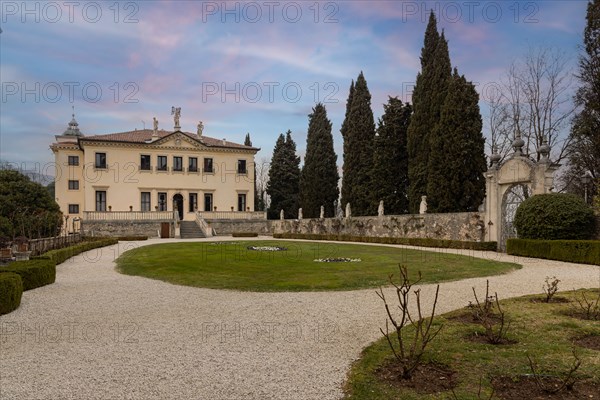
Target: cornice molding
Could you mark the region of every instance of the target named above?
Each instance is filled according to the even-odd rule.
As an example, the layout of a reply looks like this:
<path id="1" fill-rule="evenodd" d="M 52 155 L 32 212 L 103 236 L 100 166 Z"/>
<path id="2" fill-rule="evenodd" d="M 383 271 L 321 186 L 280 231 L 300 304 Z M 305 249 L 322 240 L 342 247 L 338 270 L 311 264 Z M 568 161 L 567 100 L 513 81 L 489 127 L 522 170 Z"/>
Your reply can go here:
<path id="1" fill-rule="evenodd" d="M 200 144 L 201 143 L 193 143 L 185 139 L 188 143 L 192 144 L 193 148 L 176 146 L 168 146 L 160 145 L 161 140 L 149 143 L 116 142 L 102 141 L 87 140 L 80 142 L 82 149 L 86 146 L 91 146 L 115 148 L 126 148 L 164 150 L 191 151 L 200 152 L 213 152 L 230 153 L 249 154 L 253 155 L 257 153 L 256 150 L 232 148 L 230 147 L 212 147 Z"/>

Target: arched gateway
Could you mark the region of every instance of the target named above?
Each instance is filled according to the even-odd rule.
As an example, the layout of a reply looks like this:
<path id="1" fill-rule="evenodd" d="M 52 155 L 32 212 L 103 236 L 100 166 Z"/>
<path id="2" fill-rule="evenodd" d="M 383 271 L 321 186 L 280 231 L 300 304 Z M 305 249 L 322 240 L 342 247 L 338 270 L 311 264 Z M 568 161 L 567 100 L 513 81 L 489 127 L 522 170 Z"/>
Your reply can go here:
<path id="1" fill-rule="evenodd" d="M 549 158 L 550 148 L 545 142 L 538 150 L 541 160 L 537 162 L 522 153 L 523 141 L 518 134 L 513 143 L 514 152 L 508 159 L 501 163 L 499 154 L 492 154 L 491 159 L 492 164 L 486 173 L 486 188 L 485 217 L 488 228 L 485 240 L 498 242 L 498 248 L 501 252 L 506 250 L 506 242 L 508 238 L 516 237 L 516 232 L 513 225 L 514 217 L 516 210 L 522 201 L 531 196 L 550 192 L 553 188 L 554 174 L 559 165 L 551 162 Z"/>

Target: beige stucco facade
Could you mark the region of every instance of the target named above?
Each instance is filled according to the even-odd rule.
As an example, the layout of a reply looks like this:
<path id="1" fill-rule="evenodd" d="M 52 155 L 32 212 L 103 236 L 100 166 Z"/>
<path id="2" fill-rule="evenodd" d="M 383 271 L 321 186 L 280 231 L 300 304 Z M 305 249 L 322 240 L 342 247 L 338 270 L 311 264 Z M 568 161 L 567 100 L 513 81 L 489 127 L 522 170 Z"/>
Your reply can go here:
<path id="1" fill-rule="evenodd" d="M 177 210 L 182 220 L 195 220 L 195 211 L 254 211 L 254 157 L 259 149 L 221 140 L 181 131 L 136 130 L 136 131 L 104 135 L 87 136 L 68 134 L 58 135 L 51 148 L 55 155 L 56 169 L 56 200 L 65 216 L 76 219 L 84 217 L 84 212 L 97 211 L 168 211 Z"/>

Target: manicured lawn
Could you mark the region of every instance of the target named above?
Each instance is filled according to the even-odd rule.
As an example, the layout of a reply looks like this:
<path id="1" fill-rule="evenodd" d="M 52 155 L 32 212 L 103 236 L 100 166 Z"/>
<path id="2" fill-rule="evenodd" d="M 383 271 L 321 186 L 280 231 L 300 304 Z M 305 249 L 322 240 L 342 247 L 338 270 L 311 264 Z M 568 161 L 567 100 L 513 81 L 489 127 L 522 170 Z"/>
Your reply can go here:
<path id="1" fill-rule="evenodd" d="M 547 377 L 565 374 L 573 364 L 573 339 L 589 335 L 600 336 L 600 324 L 598 320 L 585 320 L 564 314 L 577 307 L 577 303 L 573 301 L 576 295 L 581 299 L 579 292 L 560 293 L 555 295 L 569 299 L 570 303 L 549 303 L 531 302 L 532 297 L 538 299 L 541 295 L 529 296 L 501 301 L 506 316 L 511 322 L 508 337 L 517 342 L 513 344 L 494 345 L 485 343 L 476 343 L 467 339 L 474 331 L 482 332 L 481 326 L 452 318 L 467 313 L 465 309 L 449 313 L 435 318 L 435 325 L 444 324 L 440 334 L 430 344 L 425 354 L 425 361 L 448 367 L 455 372 L 458 384 L 454 391 L 457 399 L 488 399 L 492 390 L 491 379 L 500 375 L 512 377 L 508 381 L 519 382 L 532 372 L 527 358 L 528 354 L 538 366 L 538 373 Z M 454 395 L 448 390 L 434 394 L 418 394 L 413 389 L 396 387 L 382 380 L 376 370 L 394 358 L 388 344 L 383 337 L 363 350 L 361 357 L 352 367 L 345 385 L 346 399 L 404 399 L 408 400 L 437 399 L 455 399 Z M 575 384 L 575 389 L 595 386 L 592 393 L 600 387 L 600 351 L 576 346 L 576 353 L 582 362 L 575 374 L 581 381 Z M 546 395 L 519 398 L 552 399 L 590 398 L 577 393 L 574 397 L 563 397 L 564 391 L 555 397 Z M 589 299 L 598 297 L 598 289 L 587 291 Z M 517 397 L 503 397 L 497 389 L 493 399 Z M 477 396 L 481 381 L 482 397 Z"/>
<path id="2" fill-rule="evenodd" d="M 127 252 L 117 259 L 118 270 L 124 274 L 142 276 L 182 285 L 209 288 L 267 292 L 274 291 L 310 291 L 347 290 L 376 287 L 388 284 L 387 275 L 398 272 L 398 264 L 406 264 L 413 273 L 421 270 L 424 282 L 437 282 L 507 273 L 520 267 L 519 265 L 450 254 L 403 249 L 381 246 L 311 242 L 279 241 L 240 241 L 236 242 L 206 242 L 161 244 L 141 247 Z M 278 252 L 250 251 L 247 246 L 282 246 L 288 250 Z M 333 258 L 337 257 L 361 259 L 361 262 L 313 262 L 314 259 Z"/>

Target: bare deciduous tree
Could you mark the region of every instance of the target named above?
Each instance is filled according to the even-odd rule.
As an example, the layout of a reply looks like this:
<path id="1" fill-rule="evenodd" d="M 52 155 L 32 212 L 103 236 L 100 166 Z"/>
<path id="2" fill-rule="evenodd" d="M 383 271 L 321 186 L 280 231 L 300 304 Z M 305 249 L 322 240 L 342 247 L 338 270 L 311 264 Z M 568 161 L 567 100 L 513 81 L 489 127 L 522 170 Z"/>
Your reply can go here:
<path id="1" fill-rule="evenodd" d="M 267 183 L 269 179 L 269 172 L 270 162 L 268 158 L 262 157 L 260 161 L 256 162 L 255 166 L 256 176 L 255 174 L 256 183 L 255 185 L 256 189 L 257 207 L 258 211 L 264 211 L 268 208 L 269 204 L 269 200 L 268 196 L 266 192 Z"/>
<path id="2" fill-rule="evenodd" d="M 491 134 L 491 144 L 497 148 L 499 154 L 504 158 L 510 151 L 511 143 L 517 134 L 526 142 L 522 152 L 539 160 L 542 156 L 536 151 L 546 140 L 552 149 L 551 159 L 557 163 L 568 156 L 570 138 L 568 134 L 569 123 L 574 112 L 571 88 L 572 74 L 566 54 L 554 48 L 543 47 L 535 48 L 531 47 L 523 58 L 515 61 L 510 65 L 503 79 L 485 98 L 489 107 L 488 128 Z"/>

